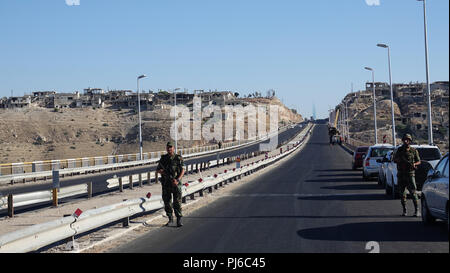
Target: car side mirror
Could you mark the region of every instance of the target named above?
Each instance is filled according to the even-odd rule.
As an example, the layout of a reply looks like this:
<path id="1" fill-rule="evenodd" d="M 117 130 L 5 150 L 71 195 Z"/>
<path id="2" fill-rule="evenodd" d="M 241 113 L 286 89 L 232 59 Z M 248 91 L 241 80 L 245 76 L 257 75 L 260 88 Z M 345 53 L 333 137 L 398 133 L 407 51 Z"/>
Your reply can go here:
<path id="1" fill-rule="evenodd" d="M 437 178 L 441 177 L 441 175 L 440 171 L 435 171 L 432 177 L 433 178 Z"/>
<path id="2" fill-rule="evenodd" d="M 430 169 L 427 174 L 427 179 L 431 179 L 440 177 L 440 172 L 438 171 L 433 170 L 435 169 Z"/>

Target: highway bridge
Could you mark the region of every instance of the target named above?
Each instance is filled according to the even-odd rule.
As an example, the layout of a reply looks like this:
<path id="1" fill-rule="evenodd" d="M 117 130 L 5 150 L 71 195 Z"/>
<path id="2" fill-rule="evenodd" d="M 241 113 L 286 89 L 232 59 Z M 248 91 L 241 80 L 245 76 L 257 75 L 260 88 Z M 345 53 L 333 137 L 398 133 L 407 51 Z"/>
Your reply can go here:
<path id="1" fill-rule="evenodd" d="M 391 200 L 378 185 L 376 181 L 362 181 L 361 171 L 351 171 L 351 156 L 339 146 L 329 146 L 327 125 L 317 125 L 309 142 L 302 151 L 295 154 L 286 161 L 260 176 L 255 177 L 253 181 L 219 198 L 209 206 L 201 208 L 185 217 L 185 225 L 182 230 L 167 228 L 162 228 L 147 234 L 134 241 L 125 244 L 109 251 L 116 253 L 128 253 L 132 252 L 147 253 L 315 253 L 368 253 L 371 248 L 366 249 L 369 242 L 377 242 L 380 253 L 449 252 L 448 232 L 444 221 L 428 228 L 423 225 L 420 218 L 401 217 L 402 210 L 399 200 Z M 413 210 L 411 201 L 409 211 Z"/>
<path id="2" fill-rule="evenodd" d="M 107 247 L 97 244 L 78 249 L 78 252 L 140 253 L 366 253 L 370 252 L 391 253 L 449 253 L 448 231 L 445 223 L 440 221 L 433 225 L 424 226 L 419 218 L 401 217 L 400 201 L 390 199 L 376 181 L 362 181 L 361 171 L 352 171 L 351 166 L 351 154 L 340 146 L 329 146 L 327 125 L 319 123 L 315 125 L 310 134 L 297 126 L 279 134 L 279 143 L 290 144 L 291 153 L 268 165 L 245 173 L 246 178 L 222 187 L 215 187 L 212 194 L 204 194 L 209 198 L 207 202 L 202 202 L 206 197 L 187 200 L 183 228 L 163 227 L 164 217 L 155 217 L 142 223 L 138 219 L 126 224 L 120 234 L 125 234 L 132 225 L 142 228 L 137 237 L 117 235 L 108 239 Z M 109 190 L 106 181 L 115 175 L 122 176 L 154 170 L 155 165 L 61 179 L 61 185 L 80 184 L 93 181 L 94 196 L 90 203 L 105 199 Z M 31 183 L 3 189 L 15 194 L 51 188 L 51 183 Z M 260 145 L 256 144 L 222 153 L 223 158 L 257 151 Z M 66 241 L 62 240 L 54 244 L 40 249 L 35 252 L 65 252 Z M 52 210 L 45 206 L 38 209 L 29 208 L 20 213 L 20 217 L 26 218 L 30 211 L 36 216 Z M 215 160 L 216 154 L 186 160 L 186 164 Z M 261 155 L 245 164 L 251 165 L 262 160 L 265 155 Z M 83 236 L 96 236 L 85 233 L 74 236 L 74 240 L 82 241 Z M 146 212 L 150 216 L 162 213 L 160 209 Z M 5 235 L 0 233 L 0 253 Z M 270 156 L 280 156 L 279 151 L 271 151 Z M 104 226 L 91 233 L 97 232 L 112 226 Z M 73 208 L 83 201 L 74 200 Z M 0 227 L 6 224 L 7 219 L 0 221 Z M 212 169 L 210 175 L 219 172 Z M 413 209 L 409 201 L 409 211 Z M 286 146 L 282 146 L 286 154 Z"/>

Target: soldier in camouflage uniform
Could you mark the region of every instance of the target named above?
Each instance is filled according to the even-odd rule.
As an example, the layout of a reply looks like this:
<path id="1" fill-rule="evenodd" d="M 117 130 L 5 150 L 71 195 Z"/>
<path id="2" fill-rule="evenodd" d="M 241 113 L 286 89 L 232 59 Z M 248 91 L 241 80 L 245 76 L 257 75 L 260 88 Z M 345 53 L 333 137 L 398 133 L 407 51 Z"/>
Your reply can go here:
<path id="1" fill-rule="evenodd" d="M 174 211 L 177 218 L 177 227 L 182 227 L 182 210 L 181 206 L 182 200 L 182 185 L 181 180 L 185 172 L 183 158 L 179 155 L 175 154 L 173 146 L 171 142 L 167 142 L 167 154 L 162 156 L 157 167 L 157 172 L 162 175 L 162 197 L 164 201 L 165 211 L 170 221 L 165 225 L 168 226 L 173 223 L 173 213 Z M 172 195 L 173 197 L 173 206 L 172 203 Z"/>
<path id="2" fill-rule="evenodd" d="M 417 188 L 415 180 L 415 171 L 420 163 L 420 159 L 418 151 L 410 146 L 412 139 L 411 134 L 407 134 L 402 138 L 403 144 L 396 152 L 394 157 L 394 161 L 397 165 L 397 172 L 398 184 L 401 196 L 401 202 L 403 209 L 403 216 L 407 216 L 406 204 L 407 194 L 407 189 L 412 196 L 415 209 L 414 217 L 419 217 L 418 206 L 418 196 L 416 192 Z"/>

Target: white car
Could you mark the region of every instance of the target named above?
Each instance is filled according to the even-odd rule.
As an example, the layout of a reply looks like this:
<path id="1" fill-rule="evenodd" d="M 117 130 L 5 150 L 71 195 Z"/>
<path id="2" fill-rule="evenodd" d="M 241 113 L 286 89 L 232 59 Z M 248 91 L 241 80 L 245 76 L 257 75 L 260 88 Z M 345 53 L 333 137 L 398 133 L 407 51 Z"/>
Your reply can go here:
<path id="1" fill-rule="evenodd" d="M 427 179 L 423 185 L 421 205 L 422 211 L 422 220 L 424 224 L 428 224 L 434 222 L 436 218 L 448 221 L 447 222 L 447 228 L 449 228 L 449 156 L 447 153 L 436 166 L 434 169 L 429 171 Z"/>
<path id="2" fill-rule="evenodd" d="M 379 167 L 382 164 L 376 161 L 379 160 L 383 159 L 388 152 L 394 150 L 394 146 L 389 144 L 376 144 L 378 145 L 371 146 L 368 151 L 363 161 L 363 170 L 362 174 L 363 178 L 366 182 L 371 177 L 377 177 L 379 174 Z"/>
<path id="3" fill-rule="evenodd" d="M 383 159 L 376 161 L 379 163 L 380 163 L 378 179 L 378 183 L 380 186 L 384 186 L 385 185 L 387 170 L 388 172 L 388 166 L 392 159 L 393 153 L 393 151 L 389 151 Z"/>
<path id="4" fill-rule="evenodd" d="M 424 181 L 429 168 L 433 168 L 434 169 L 441 158 L 441 152 L 437 146 L 423 145 L 411 145 L 411 147 L 415 148 L 419 153 L 420 158 L 423 163 L 418 168 L 425 169 L 419 173 L 416 170 L 416 181 L 419 192 L 422 187 Z M 401 146 L 398 146 L 394 151 L 391 161 L 387 164 L 386 176 L 385 185 L 386 194 L 391 195 L 395 199 L 398 195 L 397 169 L 397 166 L 393 159 L 396 152 Z M 423 162 L 426 162 L 430 165 L 427 165 Z"/>

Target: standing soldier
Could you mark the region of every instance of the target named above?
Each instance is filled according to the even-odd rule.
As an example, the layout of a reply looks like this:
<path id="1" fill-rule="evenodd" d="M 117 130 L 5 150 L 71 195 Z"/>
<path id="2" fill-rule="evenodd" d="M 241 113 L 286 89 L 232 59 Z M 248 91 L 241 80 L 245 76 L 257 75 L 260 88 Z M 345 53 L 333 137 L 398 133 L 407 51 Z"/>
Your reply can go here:
<path id="1" fill-rule="evenodd" d="M 185 172 L 183 158 L 179 155 L 175 154 L 173 144 L 169 141 L 166 148 L 167 150 L 167 154 L 162 156 L 157 167 L 157 173 L 162 174 L 162 196 L 164 203 L 166 213 L 170 221 L 165 225 L 168 226 L 173 223 L 173 213 L 174 211 L 177 218 L 177 227 L 182 227 L 182 220 L 181 222 L 182 215 L 182 210 L 181 206 L 182 200 L 182 185 L 181 180 Z M 173 198 L 173 206 L 172 203 L 172 196 Z"/>
<path id="2" fill-rule="evenodd" d="M 403 144 L 396 152 L 394 157 L 394 161 L 397 165 L 398 174 L 397 175 L 398 180 L 398 184 L 401 196 L 401 202 L 403 209 L 403 216 L 407 216 L 406 204 L 407 194 L 407 189 L 412 196 L 415 209 L 414 217 L 419 217 L 418 206 L 418 197 L 416 192 L 417 188 L 415 180 L 415 171 L 420 163 L 420 159 L 418 151 L 410 146 L 412 139 L 411 134 L 407 134 L 402 138 Z"/>

